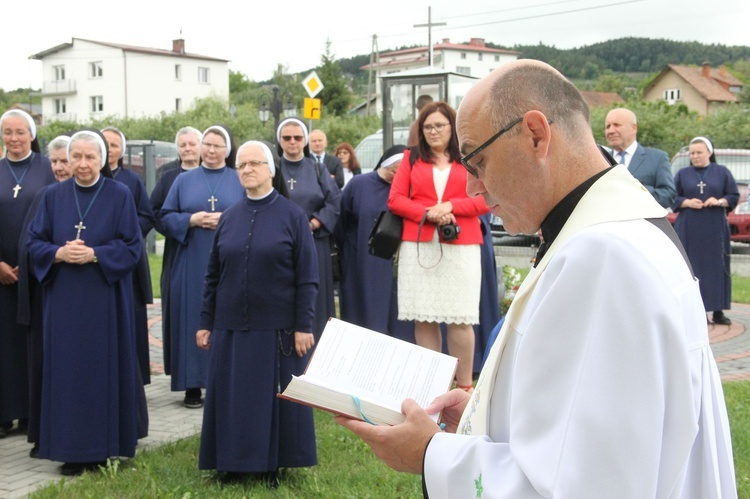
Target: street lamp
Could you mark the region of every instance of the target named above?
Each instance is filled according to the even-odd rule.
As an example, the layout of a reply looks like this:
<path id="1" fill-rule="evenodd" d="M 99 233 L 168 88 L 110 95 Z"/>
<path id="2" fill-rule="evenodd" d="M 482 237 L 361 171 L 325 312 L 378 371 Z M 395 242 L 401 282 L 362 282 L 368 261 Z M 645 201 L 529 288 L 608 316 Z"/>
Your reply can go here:
<path id="1" fill-rule="evenodd" d="M 271 101 L 269 105 L 267 92 L 261 98 L 261 104 L 259 110 L 259 119 L 264 126 L 273 115 L 274 123 L 274 131 L 278 129 L 280 115 L 283 113 L 284 118 L 295 116 L 297 111 L 293 101 L 293 95 L 288 91 L 284 93 L 283 100 L 280 97 L 280 89 L 278 85 L 271 85 L 272 97 Z"/>

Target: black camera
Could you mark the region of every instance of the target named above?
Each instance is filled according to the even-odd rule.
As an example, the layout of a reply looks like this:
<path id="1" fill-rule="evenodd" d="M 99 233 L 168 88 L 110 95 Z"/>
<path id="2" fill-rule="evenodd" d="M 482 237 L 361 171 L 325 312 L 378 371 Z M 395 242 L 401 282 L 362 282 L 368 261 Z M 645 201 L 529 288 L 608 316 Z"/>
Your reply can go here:
<path id="1" fill-rule="evenodd" d="M 444 241 L 448 242 L 457 239 L 460 232 L 460 227 L 453 223 L 449 223 L 439 227 L 440 233 Z"/>

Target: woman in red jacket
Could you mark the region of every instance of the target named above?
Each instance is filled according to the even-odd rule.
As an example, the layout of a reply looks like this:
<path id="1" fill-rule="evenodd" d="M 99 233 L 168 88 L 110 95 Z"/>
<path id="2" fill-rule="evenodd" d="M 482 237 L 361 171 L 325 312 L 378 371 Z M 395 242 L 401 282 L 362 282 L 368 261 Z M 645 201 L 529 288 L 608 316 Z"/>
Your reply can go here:
<path id="1" fill-rule="evenodd" d="M 446 323 L 448 352 L 459 359 L 455 383 L 460 388 L 471 392 L 474 343 L 474 331 L 471 325 L 479 322 L 481 275 L 480 245 L 484 241 L 478 216 L 489 211 L 482 197 L 469 198 L 466 193 L 467 173 L 460 163 L 460 154 L 455 128 L 455 111 L 446 103 L 441 101 L 428 104 L 422 109 L 418 121 L 419 145 L 405 153 L 392 184 L 388 204 L 390 209 L 405 220 L 398 260 L 398 296 L 399 320 L 415 320 L 415 335 L 417 344 L 439 351 L 442 347 L 441 323 Z M 410 154 L 418 154 L 415 161 Z"/>

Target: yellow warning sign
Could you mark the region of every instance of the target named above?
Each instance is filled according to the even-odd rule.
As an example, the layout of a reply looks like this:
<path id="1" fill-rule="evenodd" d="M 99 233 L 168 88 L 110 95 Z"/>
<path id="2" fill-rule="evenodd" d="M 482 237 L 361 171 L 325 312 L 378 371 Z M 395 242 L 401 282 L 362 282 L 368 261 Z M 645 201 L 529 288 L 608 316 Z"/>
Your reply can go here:
<path id="1" fill-rule="evenodd" d="M 304 110 L 303 117 L 309 119 L 314 119 L 316 120 L 321 118 L 321 100 L 312 98 L 304 98 Z"/>
<path id="2" fill-rule="evenodd" d="M 310 98 L 314 98 L 324 87 L 323 83 L 318 76 L 314 70 L 304 79 L 302 83 Z"/>

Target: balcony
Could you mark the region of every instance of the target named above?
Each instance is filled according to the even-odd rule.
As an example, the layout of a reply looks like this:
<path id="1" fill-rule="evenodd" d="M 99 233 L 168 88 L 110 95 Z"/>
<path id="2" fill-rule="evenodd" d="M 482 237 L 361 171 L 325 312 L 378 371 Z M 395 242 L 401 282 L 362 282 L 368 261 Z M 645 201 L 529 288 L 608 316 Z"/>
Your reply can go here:
<path id="1" fill-rule="evenodd" d="M 44 81 L 42 89 L 40 92 L 32 94 L 38 96 L 72 95 L 77 93 L 75 80 L 55 80 L 53 81 Z"/>

